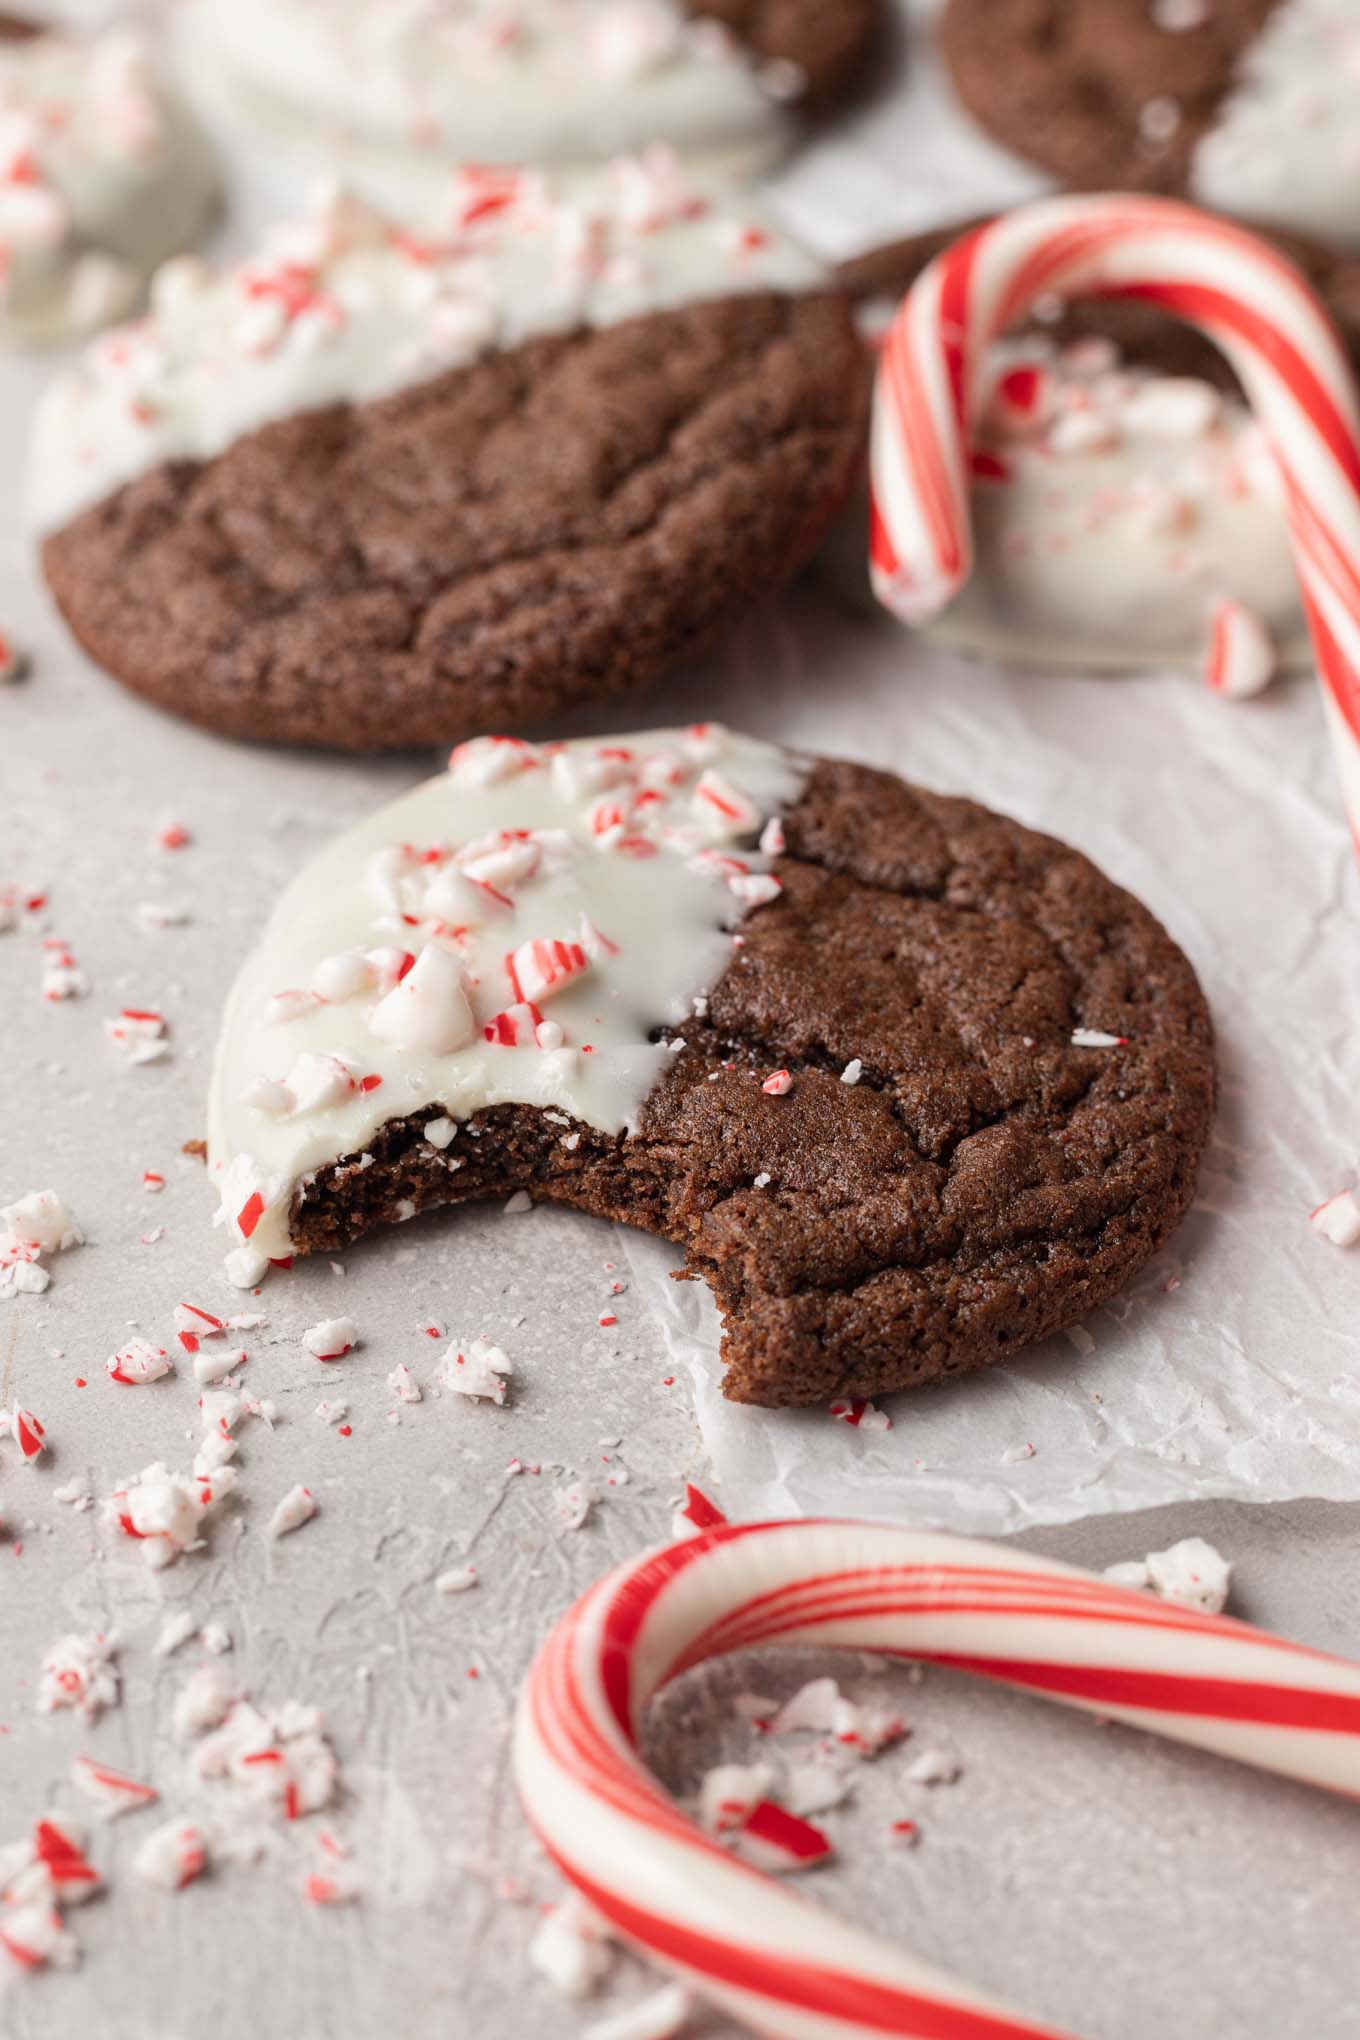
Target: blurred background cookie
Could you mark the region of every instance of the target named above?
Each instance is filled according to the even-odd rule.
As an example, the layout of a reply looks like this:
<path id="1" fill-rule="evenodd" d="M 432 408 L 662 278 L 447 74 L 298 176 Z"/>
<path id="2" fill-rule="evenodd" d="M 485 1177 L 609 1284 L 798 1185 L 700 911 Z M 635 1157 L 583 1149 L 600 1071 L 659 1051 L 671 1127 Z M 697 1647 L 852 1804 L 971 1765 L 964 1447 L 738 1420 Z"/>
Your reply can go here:
<path id="1" fill-rule="evenodd" d="M 1351 0 L 948 0 L 940 31 L 942 49 L 957 92 L 970 112 L 996 138 L 1075 188 L 1127 188 L 1184 195 L 1214 209 L 1354 247 L 1360 246 L 1360 142 L 1354 118 L 1357 70 L 1360 65 L 1360 13 Z"/>
<path id="2" fill-rule="evenodd" d="M 180 261 L 157 277 L 152 318 L 104 336 L 45 393 L 34 422 L 30 492 L 48 581 L 73 632 L 99 663 L 148 698 L 229 735 L 372 750 L 442 743 L 479 728 L 513 726 L 633 687 L 714 634 L 793 575 L 846 499 L 862 464 L 869 370 L 846 303 L 813 259 L 767 224 L 744 196 L 707 194 L 658 153 L 606 171 L 588 199 L 561 196 L 538 174 L 477 170 L 451 180 L 441 222 L 404 226 L 344 195 L 321 195 L 309 217 L 275 230 L 255 257 L 223 273 Z"/>
<path id="3" fill-rule="evenodd" d="M 152 269 L 196 238 L 213 210 L 218 184 L 210 154 L 178 97 L 165 83 L 136 33 L 119 28 L 87 36 L 43 30 L 25 18 L 0 14 L 0 339 L 19 344 L 54 342 L 126 314 L 140 299 Z"/>
<path id="4" fill-rule="evenodd" d="M 752 170 L 779 157 L 796 132 L 798 114 L 823 109 L 842 95 L 863 69 L 879 10 L 878 0 L 580 0 L 432 0 L 190 0 L 181 24 L 190 68 L 215 96 L 272 132 L 344 154 L 346 175 L 379 179 L 423 166 L 470 162 L 580 166 L 662 142 L 714 168 Z"/>

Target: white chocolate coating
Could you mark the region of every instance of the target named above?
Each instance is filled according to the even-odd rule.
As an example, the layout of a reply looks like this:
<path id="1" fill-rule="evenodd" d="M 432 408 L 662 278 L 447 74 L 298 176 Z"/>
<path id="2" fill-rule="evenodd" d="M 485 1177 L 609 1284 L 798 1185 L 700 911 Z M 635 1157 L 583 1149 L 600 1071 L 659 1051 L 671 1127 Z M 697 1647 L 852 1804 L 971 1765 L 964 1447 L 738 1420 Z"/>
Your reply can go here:
<path id="1" fill-rule="evenodd" d="M 1350 248 L 1360 247 L 1360 124 L 1355 115 L 1360 86 L 1360 11 L 1353 0 L 1282 0 L 1248 54 L 1215 126 L 1198 145 L 1192 166 L 1191 196 L 1200 203 L 1229 213 L 1308 233 Z"/>
<path id="2" fill-rule="evenodd" d="M 1123 368 L 1105 343 L 1081 343 L 1063 353 L 1028 339 L 999 351 L 989 369 L 996 386 L 978 442 L 972 509 L 976 562 L 970 581 L 932 630 L 944 641 L 1025 661 L 1112 667 L 1205 659 L 1219 603 L 1234 599 L 1258 617 L 1282 662 L 1305 658 L 1307 639 L 1292 554 L 1272 461 L 1259 430 L 1241 405 L 1202 383 Z M 1006 390 L 1038 394 L 1028 411 L 1007 401 Z"/>
<path id="3" fill-rule="evenodd" d="M 534 173 L 467 170 L 449 178 L 439 216 L 406 226 L 344 194 L 317 193 L 309 217 L 275 228 L 256 257 L 220 273 L 191 258 L 170 263 L 155 279 L 151 316 L 93 341 L 77 367 L 51 384 L 36 409 L 30 454 L 29 512 L 38 528 L 55 528 L 137 475 L 170 460 L 206 460 L 269 420 L 336 402 L 376 399 L 539 333 L 615 323 L 641 313 L 750 290 L 810 288 L 823 278 L 820 266 L 740 198 L 717 199 L 690 183 L 667 152 L 616 163 L 590 183 L 560 194 Z"/>
<path id="4" fill-rule="evenodd" d="M 191 68 L 224 76 L 239 110 L 281 134 L 302 125 L 314 143 L 351 144 L 419 159 L 577 167 L 664 141 L 692 159 L 755 169 L 782 154 L 791 128 L 780 101 L 797 95 L 799 77 L 784 66 L 759 68 L 716 24 L 694 20 L 676 0 L 193 0 L 186 20 Z"/>
<path id="5" fill-rule="evenodd" d="M 806 768 L 783 750 L 709 725 L 538 747 L 513 739 L 481 738 L 454 751 L 449 770 L 386 807 L 332 844 L 285 892 L 229 997 L 211 1090 L 208 1159 L 234 1250 L 234 1279 L 256 1280 L 266 1257 L 287 1253 L 290 1201 L 299 1181 L 343 1156 L 360 1154 L 386 1120 L 427 1111 L 429 1144 L 453 1170 L 461 1165 L 459 1123 L 491 1104 L 522 1103 L 549 1109 L 607 1132 L 624 1132 L 667 1065 L 669 1050 L 651 1034 L 680 1024 L 727 967 L 737 922 L 779 888 L 756 844 L 765 822 L 797 793 Z"/>
<path id="6" fill-rule="evenodd" d="M 138 37 L 124 30 L 109 30 L 87 41 L 52 34 L 0 43 L 0 337 L 23 344 L 55 341 L 125 315 L 141 297 L 153 268 L 191 241 L 205 224 L 217 191 L 210 155 L 183 108 L 152 70 Z"/>

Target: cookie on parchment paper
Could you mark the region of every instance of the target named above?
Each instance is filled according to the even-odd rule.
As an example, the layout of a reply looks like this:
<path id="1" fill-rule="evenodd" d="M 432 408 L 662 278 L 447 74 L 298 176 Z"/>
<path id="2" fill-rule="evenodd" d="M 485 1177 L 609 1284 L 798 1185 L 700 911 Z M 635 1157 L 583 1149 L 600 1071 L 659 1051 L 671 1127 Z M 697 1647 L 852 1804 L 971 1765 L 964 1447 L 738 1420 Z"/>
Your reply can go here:
<path id="1" fill-rule="evenodd" d="M 337 1251 L 361 1234 L 435 1206 L 525 1193 L 662 1235 L 713 1289 L 723 1318 L 727 1395 L 775 1407 L 892 1392 L 1000 1360 L 1105 1303 L 1160 1249 L 1190 1205 L 1215 1094 L 1210 1022 L 1192 968 L 1150 913 L 1071 848 L 970 802 L 917 790 L 885 771 L 793 753 L 710 725 L 547 746 L 483 737 L 455 750 L 448 769 L 334 842 L 284 893 L 229 999 L 210 1102 L 210 1163 L 230 1243 L 229 1278 L 246 1287 L 287 1254 Z"/>
<path id="2" fill-rule="evenodd" d="M 446 743 L 490 723 L 510 728 L 635 687 L 718 633 L 806 561 L 851 490 L 862 463 L 869 374 L 845 303 L 816 263 L 740 198 L 706 194 L 664 152 L 614 164 L 585 197 L 523 171 L 470 170 L 451 180 L 440 218 L 415 229 L 334 192 L 230 272 L 177 262 L 157 278 L 151 320 L 103 337 L 45 394 L 34 423 L 30 495 L 48 581 L 73 632 L 100 665 L 150 700 L 227 735 L 366 751 Z"/>

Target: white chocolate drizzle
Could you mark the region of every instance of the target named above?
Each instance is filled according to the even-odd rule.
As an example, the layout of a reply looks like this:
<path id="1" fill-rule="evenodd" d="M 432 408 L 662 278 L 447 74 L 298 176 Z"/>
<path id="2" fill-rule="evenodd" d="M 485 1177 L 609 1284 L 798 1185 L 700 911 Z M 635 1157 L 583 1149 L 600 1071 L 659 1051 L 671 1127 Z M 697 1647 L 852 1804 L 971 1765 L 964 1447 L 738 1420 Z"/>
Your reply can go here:
<path id="1" fill-rule="evenodd" d="M 750 291 L 812 289 L 823 279 L 820 265 L 762 219 L 748 200 L 701 191 L 664 151 L 617 163 L 587 185 L 558 192 L 539 174 L 471 168 L 450 177 L 437 215 L 406 224 L 333 187 L 316 191 L 307 217 L 275 227 L 256 256 L 221 272 L 189 257 L 167 264 L 156 277 L 150 317 L 100 336 L 45 394 L 36 411 L 30 458 L 30 514 L 39 528 L 53 529 L 135 477 L 171 460 L 207 460 L 270 420 L 341 402 L 379 399 L 537 334 L 613 324 L 643 313 Z"/>
<path id="2" fill-rule="evenodd" d="M 710 724 L 538 747 L 513 738 L 484 737 L 457 747 L 447 770 L 336 840 L 285 892 L 229 997 L 212 1084 L 209 1159 L 231 1245 L 230 1278 L 246 1287 L 289 1250 L 289 1214 L 299 1184 L 344 1156 L 360 1156 L 385 1122 L 423 1112 L 429 1147 L 451 1171 L 462 1166 L 458 1128 L 475 1112 L 501 1103 L 538 1106 L 615 1135 L 628 1131 L 670 1060 L 666 1039 L 725 972 L 739 922 L 780 890 L 757 839 L 800 788 L 806 768 L 793 754 Z"/>

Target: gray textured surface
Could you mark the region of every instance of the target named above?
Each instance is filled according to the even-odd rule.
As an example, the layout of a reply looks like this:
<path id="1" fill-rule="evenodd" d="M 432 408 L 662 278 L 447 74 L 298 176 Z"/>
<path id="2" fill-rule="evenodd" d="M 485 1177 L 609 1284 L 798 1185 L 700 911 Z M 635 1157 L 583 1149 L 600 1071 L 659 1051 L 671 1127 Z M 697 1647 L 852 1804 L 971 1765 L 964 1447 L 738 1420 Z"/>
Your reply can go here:
<path id="1" fill-rule="evenodd" d="M 90 1244 L 57 1260 L 49 1295 L 0 1306 L 3 1388 L 40 1410 L 55 1446 L 50 1471 L 0 1468 L 8 1542 L 0 1545 L 0 1836 L 51 1800 L 73 1749 L 87 1746 L 143 1775 L 168 1775 L 166 1709 L 193 1651 L 159 1664 L 147 1650 L 168 1602 L 228 1621 L 238 1642 L 230 1667 L 260 1697 L 321 1700 L 345 1760 L 346 1808 L 369 1896 L 353 1913 L 316 1916 L 300 1902 L 294 1860 L 228 1872 L 172 1900 L 119 1876 L 137 1825 L 126 1821 L 98 1845 L 114 1889 L 79 1921 L 88 1959 L 76 1976 L 35 1980 L 0 2011 L 14 2040 L 175 2040 L 248 2014 L 259 2040 L 362 2040 L 394 2024 L 409 2035 L 575 2032 L 578 2020 L 528 1977 L 528 1915 L 494 1897 L 487 1876 L 509 1870 L 550 1893 L 513 1808 L 506 1773 L 506 1727 L 519 1679 L 542 1629 L 607 1562 L 666 1530 L 668 1499 L 700 1461 L 693 1423 L 652 1326 L 625 1292 L 614 1333 L 595 1323 L 621 1253 L 616 1235 L 569 1214 L 477 1212 L 355 1249 L 342 1276 L 308 1265 L 265 1286 L 269 1328 L 251 1340 L 251 1388 L 278 1400 L 279 1429 L 245 1434 L 241 1497 L 213 1533 L 210 1551 L 151 1582 L 134 1555 L 50 1500 L 51 1485 L 87 1468 L 98 1491 L 157 1455 L 185 1464 L 195 1412 L 187 1379 L 121 1392 L 102 1379 L 102 1361 L 133 1325 L 164 1338 L 175 1299 L 228 1306 L 200 1167 L 176 1151 L 198 1129 L 203 1070 L 226 977 L 278 881 L 303 853 L 409 771 L 277 756 L 214 744 L 130 702 L 65 651 L 37 596 L 24 590 L 11 612 L 39 653 L 34 679 L 5 698 L 0 866 L 51 893 L 53 917 L 94 983 L 89 999 L 49 1008 L 37 997 L 37 943 L 21 933 L 0 943 L 6 1045 L 0 1181 L 15 1191 L 49 1182 L 70 1197 Z M 966 1765 L 960 1784 L 916 1797 L 927 1836 L 917 1853 L 886 1855 L 880 1831 L 907 1796 L 890 1755 L 865 1773 L 858 1810 L 833 1817 L 845 1859 L 818 1887 L 1033 2008 L 1107 2040 L 1139 2040 L 1168 2017 L 1185 2036 L 1235 2030 L 1247 2040 L 1327 2040 L 1353 2030 L 1360 1976 L 1350 1899 L 1360 1870 L 1360 1829 L 1350 1808 L 935 1675 L 904 1698 L 920 1735 L 946 1732 Z M 1097 1565 L 1198 1529 L 1238 1559 L 1241 1610 L 1304 1640 L 1360 1652 L 1360 1595 L 1350 1563 L 1360 1509 L 1210 1505 L 1044 1532 L 1042 1549 Z M 389 1426 L 385 1374 L 398 1359 L 427 1375 L 436 1350 L 418 1329 L 425 1318 L 502 1337 L 521 1369 L 511 1410 L 428 1401 Z M 63 1627 L 112 1621 L 127 1637 L 125 1702 L 96 1729 L 33 1717 L 32 1686 L 41 1647 Z M 172 1019 L 174 1059 L 145 1069 L 124 1069 L 102 1041 L 101 1017 L 126 1001 L 161 1004 Z M 342 1306 L 359 1320 L 364 1347 L 329 1370 L 301 1352 L 296 1332 Z M 559 1536 L 551 1500 L 558 1462 L 595 1479 L 603 1495 L 590 1526 Z M 322 1515 L 272 1550 L 260 1534 L 265 1512 L 296 1478 L 315 1486 Z M 717 1753 L 717 1715 L 700 1734 L 678 1722 L 661 1753 L 677 1777 Z M 183 900 L 195 917 L 185 929 L 141 934 L 134 908 L 148 897 Z M 457 1601 L 435 1596 L 432 1575 L 470 1554 L 484 1585 Z M 167 809 L 192 824 L 194 845 L 172 856 L 153 847 L 154 823 Z M 345 1440 L 310 1414 L 323 1393 L 350 1399 L 354 1434 Z M 630 1484 L 609 1489 L 600 1441 L 617 1436 Z M 678 682 L 646 708 L 659 718 L 687 700 Z M 137 1187 L 147 1165 L 171 1177 L 160 1198 Z M 512 1455 L 546 1470 L 506 1479 Z"/>

